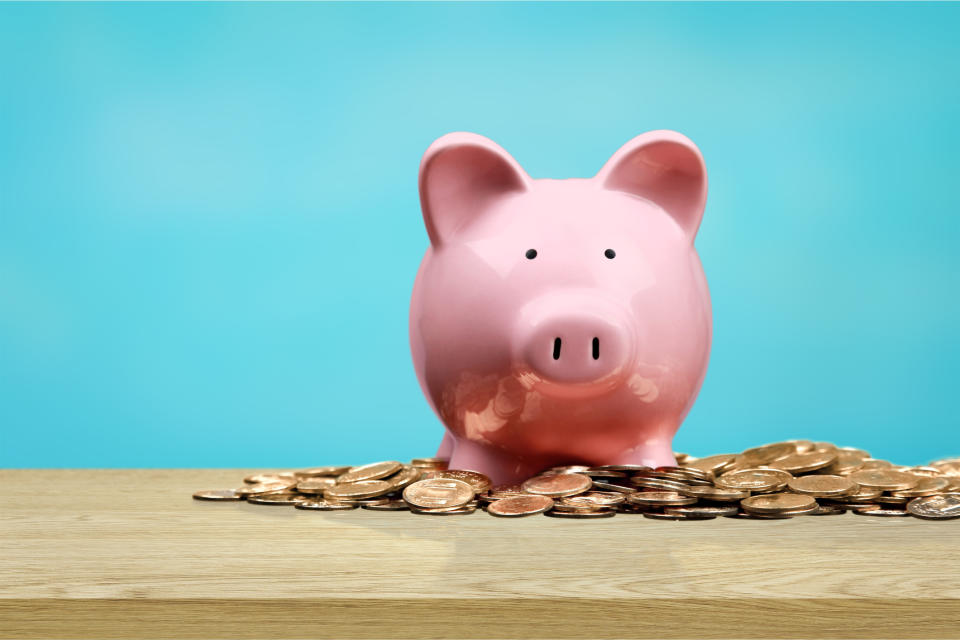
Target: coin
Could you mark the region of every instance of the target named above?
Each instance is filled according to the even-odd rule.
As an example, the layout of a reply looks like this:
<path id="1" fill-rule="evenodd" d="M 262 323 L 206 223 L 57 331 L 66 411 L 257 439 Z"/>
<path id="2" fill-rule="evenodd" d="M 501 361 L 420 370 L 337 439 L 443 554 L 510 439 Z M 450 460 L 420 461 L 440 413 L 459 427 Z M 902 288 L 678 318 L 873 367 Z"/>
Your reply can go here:
<path id="1" fill-rule="evenodd" d="M 555 497 L 569 496 L 585 492 L 592 487 L 593 481 L 587 476 L 575 473 L 557 474 L 536 476 L 525 481 L 522 485 L 523 490 L 529 493 L 534 494 Z"/>
<path id="2" fill-rule="evenodd" d="M 325 498 L 329 500 L 344 499 L 354 499 L 375 497 L 392 491 L 393 487 L 387 482 L 380 480 L 361 480 L 361 481 L 342 483 L 325 489 L 323 494 Z"/>
<path id="3" fill-rule="evenodd" d="M 733 505 L 717 506 L 698 506 L 668 507 L 664 507 L 664 513 L 671 514 L 685 515 L 695 517 L 700 516 L 714 518 L 720 516 L 734 515 L 739 511 L 738 507 Z"/>
<path id="4" fill-rule="evenodd" d="M 625 472 L 623 473 L 646 471 L 651 469 L 649 466 L 633 464 L 613 464 L 609 465 L 602 465 L 589 468 L 590 473 L 587 474 L 592 476 L 594 472 L 604 471 Z"/>
<path id="5" fill-rule="evenodd" d="M 792 475 L 785 471 L 774 469 L 767 469 L 751 468 L 726 473 L 716 480 L 716 486 L 721 488 L 741 491 L 746 490 L 753 492 L 762 493 L 778 491 L 786 487 L 787 483 L 792 479 Z"/>
<path id="6" fill-rule="evenodd" d="M 694 468 L 712 474 L 718 474 L 733 464 L 737 458 L 737 454 L 719 454 L 704 457 L 690 462 L 683 463 L 685 468 Z"/>
<path id="7" fill-rule="evenodd" d="M 322 467 L 315 467 L 296 471 L 292 474 L 298 479 L 302 479 L 318 477 L 339 476 L 347 471 L 352 467 L 348 466 L 324 466 Z"/>
<path id="8" fill-rule="evenodd" d="M 197 500 L 216 501 L 236 501 L 243 500 L 243 495 L 232 489 L 224 489 L 220 490 L 208 490 L 195 492 L 192 497 Z"/>
<path id="9" fill-rule="evenodd" d="M 492 515 L 506 517 L 513 517 L 533 515 L 547 511 L 554 505 L 553 499 L 544 495 L 530 495 L 528 496 L 518 496 L 501 499 L 491 503 L 486 511 Z"/>
<path id="10" fill-rule="evenodd" d="M 426 508 L 447 508 L 461 506 L 473 500 L 475 493 L 475 487 L 464 481 L 453 478 L 441 477 L 421 480 L 408 485 L 403 491 L 403 499 L 413 507 Z"/>
<path id="11" fill-rule="evenodd" d="M 678 506 L 691 505 L 696 503 L 697 499 L 695 498 L 682 495 L 676 492 L 666 491 L 650 491 L 646 492 L 638 492 L 632 493 L 626 496 L 626 500 L 632 504 L 640 505 L 661 506 Z"/>
<path id="12" fill-rule="evenodd" d="M 809 475 L 795 478 L 788 482 L 788 488 L 795 493 L 819 497 L 835 497 L 853 494 L 859 489 L 858 485 L 848 478 L 835 475 Z"/>
<path id="13" fill-rule="evenodd" d="M 634 493 L 635 489 L 631 487 L 627 487 L 612 483 L 598 481 L 594 480 L 592 485 L 594 489 L 604 491 L 627 493 Z"/>
<path id="14" fill-rule="evenodd" d="M 880 489 L 886 491 L 901 490 L 910 489 L 918 485 L 919 480 L 911 474 L 899 471 L 884 469 L 871 469 L 863 470 L 861 469 L 850 474 L 850 479 L 864 487 Z"/>
<path id="15" fill-rule="evenodd" d="M 559 501 L 564 504 L 593 507 L 600 506 L 612 506 L 626 502 L 624 494 L 616 492 L 612 492 L 590 491 L 590 492 L 563 498 Z"/>
<path id="16" fill-rule="evenodd" d="M 354 502 L 344 501 L 328 500 L 321 498 L 310 498 L 294 503 L 294 508 L 305 510 L 320 510 L 324 511 L 343 510 L 347 510 L 356 509 L 358 505 Z"/>
<path id="17" fill-rule="evenodd" d="M 716 487 L 700 486 L 690 486 L 678 491 L 685 496 L 695 497 L 706 501 L 721 502 L 737 502 L 742 499 L 749 497 L 749 491 L 742 491 L 726 489 L 721 489 Z"/>
<path id="18" fill-rule="evenodd" d="M 829 451 L 819 451 L 815 450 L 807 453 L 796 453 L 773 461 L 768 464 L 769 467 L 789 472 L 793 474 L 809 472 L 827 467 L 837 460 L 837 454 Z"/>
<path id="19" fill-rule="evenodd" d="M 411 506 L 410 511 L 417 514 L 438 515 L 464 515 L 473 513 L 477 510 L 475 506 L 463 506 L 455 508 L 444 509 L 422 508 L 416 508 Z"/>
<path id="20" fill-rule="evenodd" d="M 422 473 L 422 469 L 414 466 L 404 466 L 399 472 L 392 476 L 384 478 L 395 490 L 399 490 L 420 479 Z"/>
<path id="21" fill-rule="evenodd" d="M 235 490 L 242 495 L 247 496 L 266 493 L 273 493 L 290 490 L 297 484 L 292 478 L 290 481 L 274 481 L 255 484 L 249 484 Z"/>
<path id="22" fill-rule="evenodd" d="M 918 518 L 939 520 L 960 518 L 960 493 L 952 493 L 943 495 L 915 498 L 907 504 L 907 511 Z"/>
<path id="23" fill-rule="evenodd" d="M 438 469 L 447 469 L 449 461 L 447 458 L 427 457 L 429 458 L 415 458 L 411 460 L 410 465 L 417 468 Z"/>
<path id="24" fill-rule="evenodd" d="M 313 477 L 311 478 L 302 480 L 296 484 L 296 490 L 301 493 L 308 494 L 322 494 L 326 488 L 332 487 L 337 483 L 334 477 Z"/>
<path id="25" fill-rule="evenodd" d="M 796 514 L 801 512 L 814 511 L 817 507 L 817 502 L 813 497 L 804 495 L 784 493 L 772 493 L 752 496 L 741 501 L 740 505 L 743 509 L 752 513 L 771 514 L 785 513 Z"/>
<path id="26" fill-rule="evenodd" d="M 278 493 L 271 493 L 248 496 L 247 501 L 252 504 L 271 505 L 290 505 L 308 498 L 308 497 L 297 493 L 282 492 Z"/>
<path id="27" fill-rule="evenodd" d="M 393 499 L 375 503 L 371 503 L 361 504 L 360 506 L 365 509 L 379 511 L 385 511 L 408 510 L 409 506 L 403 499 Z"/>
<path id="28" fill-rule="evenodd" d="M 737 458 L 736 463 L 744 468 L 767 464 L 773 461 L 787 456 L 796 453 L 797 449 L 795 445 L 790 443 L 783 442 L 779 443 L 774 443 L 748 449 L 741 453 Z"/>
<path id="29" fill-rule="evenodd" d="M 467 470 L 459 470 L 454 469 L 448 470 L 440 471 L 438 477 L 454 479 L 462 481 L 471 485 L 476 493 L 480 493 L 488 490 L 492 484 L 488 476 L 478 472 Z"/>
<path id="30" fill-rule="evenodd" d="M 295 480 L 295 475 L 291 472 L 277 472 L 273 473 L 262 473 L 250 475 L 243 479 L 244 483 L 251 484 L 261 484 L 275 482 L 283 482 Z"/>
<path id="31" fill-rule="evenodd" d="M 910 489 L 891 492 L 891 496 L 910 498 L 928 496 L 940 493 L 947 489 L 951 483 L 947 478 L 939 477 L 935 477 L 921 476 L 918 480 L 917 486 Z"/>
<path id="32" fill-rule="evenodd" d="M 668 491 L 676 491 L 681 492 L 692 485 L 674 480 L 656 478 L 633 476 L 629 481 L 634 485 L 638 487 L 652 489 Z"/>
<path id="33" fill-rule="evenodd" d="M 616 515 L 616 511 L 611 508 L 605 508 L 591 511 L 581 510 L 574 510 L 568 511 L 553 509 L 544 512 L 544 515 L 551 517 L 568 518 L 597 518 L 612 517 Z"/>
<path id="34" fill-rule="evenodd" d="M 908 511 L 900 509 L 889 509 L 877 508 L 875 509 L 853 509 L 853 512 L 858 515 L 862 515 L 884 517 L 903 517 L 911 515 Z"/>
<path id="35" fill-rule="evenodd" d="M 398 471 L 403 467 L 402 463 L 395 461 L 382 461 L 355 467 L 337 476 L 337 482 L 342 483 L 355 482 L 365 480 L 373 480 L 383 478 L 392 474 Z"/>

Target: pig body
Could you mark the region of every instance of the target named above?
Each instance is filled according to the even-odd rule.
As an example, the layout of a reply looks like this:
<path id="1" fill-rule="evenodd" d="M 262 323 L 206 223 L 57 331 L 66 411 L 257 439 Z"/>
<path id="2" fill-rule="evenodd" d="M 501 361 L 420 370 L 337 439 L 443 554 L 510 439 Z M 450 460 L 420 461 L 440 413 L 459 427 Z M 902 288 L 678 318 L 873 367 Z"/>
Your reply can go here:
<path id="1" fill-rule="evenodd" d="M 708 366 L 712 326 L 707 283 L 693 243 L 705 205 L 707 185 L 703 158 L 690 140 L 673 131 L 652 131 L 628 141 L 592 179 L 531 179 L 508 153 L 493 142 L 476 134 L 456 133 L 439 138 L 425 153 L 420 170 L 420 196 L 430 243 L 415 280 L 410 311 L 410 340 L 415 370 L 425 395 L 447 430 L 436 455 L 450 457 L 450 467 L 484 472 L 496 483 L 513 482 L 560 464 L 675 464 L 671 441 L 697 396 Z"/>

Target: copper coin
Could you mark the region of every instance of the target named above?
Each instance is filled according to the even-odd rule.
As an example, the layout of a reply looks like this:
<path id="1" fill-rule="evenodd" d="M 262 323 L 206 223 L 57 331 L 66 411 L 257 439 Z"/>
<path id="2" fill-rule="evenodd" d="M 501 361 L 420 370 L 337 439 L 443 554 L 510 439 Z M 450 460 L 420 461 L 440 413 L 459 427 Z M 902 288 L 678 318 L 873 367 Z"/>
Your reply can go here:
<path id="1" fill-rule="evenodd" d="M 592 485 L 593 489 L 597 490 L 624 493 L 626 494 L 633 493 L 637 490 L 633 487 L 628 487 L 612 483 L 598 481 L 594 480 Z"/>
<path id="2" fill-rule="evenodd" d="M 301 494 L 286 492 L 279 493 L 272 493 L 252 495 L 247 498 L 247 502 L 252 504 L 269 505 L 290 505 L 309 498 Z"/>
<path id="3" fill-rule="evenodd" d="M 854 472 L 849 476 L 851 480 L 864 487 L 880 489 L 884 491 L 890 491 L 910 489 L 918 485 L 919 479 L 911 474 L 899 471 L 887 469 L 869 469 Z"/>
<path id="4" fill-rule="evenodd" d="M 858 485 L 848 478 L 835 475 L 809 475 L 792 479 L 788 483 L 788 488 L 795 493 L 818 497 L 835 497 L 853 494 L 859 489 Z"/>
<path id="5" fill-rule="evenodd" d="M 721 502 L 737 502 L 742 499 L 749 497 L 750 493 L 747 491 L 741 491 L 703 486 L 690 486 L 678 491 L 684 495 L 699 498 L 706 501 Z"/>
<path id="6" fill-rule="evenodd" d="M 391 500 L 386 500 L 375 503 L 361 503 L 360 506 L 365 509 L 379 511 L 387 511 L 408 510 L 409 506 L 403 499 L 393 499 Z"/>
<path id="7" fill-rule="evenodd" d="M 428 509 L 410 507 L 410 511 L 417 514 L 436 515 L 464 515 L 473 513 L 477 510 L 475 506 L 462 506 L 457 508 L 447 509 Z"/>
<path id="8" fill-rule="evenodd" d="M 393 487 L 387 482 L 380 480 L 363 480 L 361 481 L 351 482 L 339 484 L 325 489 L 323 494 L 325 499 L 332 500 L 344 500 L 376 497 L 392 491 Z"/>
<path id="9" fill-rule="evenodd" d="M 276 472 L 272 473 L 261 473 L 250 475 L 244 478 L 244 482 L 248 484 L 260 484 L 284 481 L 283 482 L 295 480 L 295 475 L 291 472 Z"/>
<path id="10" fill-rule="evenodd" d="M 350 468 L 351 469 L 337 476 L 337 483 L 347 483 L 365 480 L 373 480 L 380 479 L 393 474 L 398 471 L 403 467 L 402 463 L 395 461 L 383 461 Z"/>
<path id="11" fill-rule="evenodd" d="M 332 477 L 315 477 L 302 480 L 296 484 L 296 491 L 307 494 L 322 494 L 324 490 L 336 484 L 336 479 Z"/>
<path id="12" fill-rule="evenodd" d="M 625 503 L 626 499 L 624 494 L 616 492 L 609 492 L 591 491 L 589 492 L 560 499 L 564 504 L 568 504 L 576 506 L 588 506 L 592 507 L 609 506 Z"/>
<path id="13" fill-rule="evenodd" d="M 953 459 L 945 459 L 931 462 L 930 466 L 940 470 L 944 475 L 957 477 L 960 476 L 960 458 L 955 458 Z"/>
<path id="14" fill-rule="evenodd" d="M 611 508 L 603 508 L 595 510 L 561 510 L 553 509 L 544 512 L 544 515 L 551 517 L 564 518 L 602 518 L 616 516 L 616 511 Z"/>
<path id="15" fill-rule="evenodd" d="M 449 463 L 449 459 L 445 458 L 431 457 L 426 458 L 415 458 L 410 461 L 410 465 L 417 468 L 438 469 L 446 469 Z"/>
<path id="16" fill-rule="evenodd" d="M 244 496 L 233 489 L 223 489 L 221 490 L 211 490 L 199 491 L 193 494 L 193 498 L 198 500 L 217 501 L 236 501 L 243 500 Z"/>
<path id="17" fill-rule="evenodd" d="M 825 473 L 840 475 L 851 473 L 862 468 L 865 457 L 861 456 L 858 452 L 841 449 L 836 452 L 837 459 L 827 467 L 820 472 Z"/>
<path id="18" fill-rule="evenodd" d="M 439 471 L 439 477 L 459 480 L 467 483 L 471 485 L 476 493 L 480 493 L 489 490 L 492 484 L 488 476 L 479 472 L 467 470 L 451 469 Z"/>
<path id="19" fill-rule="evenodd" d="M 746 467 L 753 467 L 767 464 L 773 461 L 793 454 L 797 452 L 796 446 L 790 443 L 780 442 L 747 449 L 737 457 L 737 464 Z"/>
<path id="20" fill-rule="evenodd" d="M 297 479 L 302 479 L 318 477 L 322 477 L 339 476 L 347 471 L 352 467 L 348 466 L 324 466 L 298 470 L 293 473 Z"/>
<path id="21" fill-rule="evenodd" d="M 328 500 L 320 498 L 308 498 L 293 504 L 295 508 L 305 510 L 319 510 L 323 511 L 346 510 L 356 509 L 358 506 L 355 502 L 344 501 Z"/>
<path id="22" fill-rule="evenodd" d="M 907 508 L 909 513 L 919 518 L 940 520 L 960 518 L 960 493 L 951 493 L 942 495 L 916 498 L 908 503 Z"/>
<path id="23" fill-rule="evenodd" d="M 778 491 L 786 487 L 787 483 L 793 478 L 791 474 L 781 470 L 752 468 L 728 472 L 717 479 L 715 483 L 717 487 L 740 491 L 763 492 L 771 492 Z"/>
<path id="24" fill-rule="evenodd" d="M 784 493 L 774 493 L 752 496 L 741 501 L 740 505 L 743 509 L 752 513 L 770 514 L 787 513 L 796 513 L 816 510 L 817 502 L 813 497 L 804 495 Z"/>
<path id="25" fill-rule="evenodd" d="M 505 498 L 495 501 L 487 508 L 487 512 L 492 515 L 504 517 L 515 517 L 532 515 L 544 512 L 550 509 L 554 504 L 553 498 L 543 495 L 529 495 Z"/>
<path id="26" fill-rule="evenodd" d="M 806 473 L 827 467 L 837 460 L 837 454 L 829 451 L 812 451 L 805 453 L 796 453 L 773 461 L 768 464 L 769 467 L 793 473 Z"/>
<path id="27" fill-rule="evenodd" d="M 845 513 L 846 509 L 840 507 L 828 505 L 824 505 L 820 504 L 815 510 L 811 511 L 808 515 L 818 516 L 835 515 L 841 515 Z"/>
<path id="28" fill-rule="evenodd" d="M 649 466 L 636 464 L 611 464 L 609 465 L 601 465 L 589 468 L 590 472 L 589 475 L 596 471 L 609 471 L 629 473 L 635 472 L 646 471 L 651 469 Z"/>
<path id="29" fill-rule="evenodd" d="M 412 466 L 404 466 L 399 472 L 392 476 L 383 479 L 397 490 L 402 489 L 420 479 L 422 474 L 422 469 Z"/>
<path id="30" fill-rule="evenodd" d="M 691 462 L 686 462 L 683 466 L 686 468 L 692 468 L 712 474 L 716 474 L 732 465 L 736 459 L 736 454 L 717 454 L 700 458 Z"/>
<path id="31" fill-rule="evenodd" d="M 668 479 L 633 476 L 630 480 L 631 484 L 643 488 L 654 489 L 668 491 L 676 491 L 680 492 L 692 485 L 686 483 Z"/>
<path id="32" fill-rule="evenodd" d="M 664 508 L 664 513 L 671 514 L 687 515 L 694 517 L 698 516 L 716 518 L 714 517 L 733 515 L 739 511 L 738 507 L 734 505 L 716 506 L 707 506 L 695 505 L 697 506 L 667 507 Z"/>
<path id="33" fill-rule="evenodd" d="M 664 491 L 651 491 L 647 492 L 637 492 L 629 494 L 626 498 L 628 502 L 639 505 L 662 506 L 678 506 L 691 505 L 697 502 L 696 498 L 684 496 L 676 492 Z"/>
<path id="34" fill-rule="evenodd" d="M 403 499 L 414 507 L 425 508 L 450 508 L 462 506 L 473 500 L 476 492 L 473 486 L 464 481 L 453 478 L 440 477 L 417 481 L 407 486 L 403 491 Z"/>
<path id="35" fill-rule="evenodd" d="M 529 493 L 534 494 L 555 497 L 572 496 L 589 490 L 593 484 L 592 479 L 584 475 L 573 473 L 536 476 L 525 481 L 522 485 L 523 490 Z"/>
<path id="36" fill-rule="evenodd" d="M 245 486 L 236 489 L 237 493 L 247 496 L 268 493 L 273 493 L 287 491 L 295 487 L 296 483 L 293 479 L 286 481 L 276 481 L 245 485 Z"/>
<path id="37" fill-rule="evenodd" d="M 943 492 L 949 488 L 951 483 L 947 478 L 941 477 L 937 477 L 921 476 L 918 480 L 918 485 L 910 489 L 892 492 L 892 496 L 913 498 L 934 495 Z"/>

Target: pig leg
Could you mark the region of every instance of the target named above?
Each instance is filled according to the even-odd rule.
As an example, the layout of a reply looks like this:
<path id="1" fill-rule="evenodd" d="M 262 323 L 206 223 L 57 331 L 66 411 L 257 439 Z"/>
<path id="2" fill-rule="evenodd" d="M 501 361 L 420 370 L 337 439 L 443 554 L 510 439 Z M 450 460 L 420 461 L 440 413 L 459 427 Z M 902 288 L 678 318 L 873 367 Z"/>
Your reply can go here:
<path id="1" fill-rule="evenodd" d="M 525 480 L 542 470 L 542 465 L 534 461 L 526 461 L 495 448 L 462 438 L 455 440 L 453 454 L 450 459 L 449 468 L 477 471 L 488 476 L 494 485 L 512 483 Z"/>
<path id="2" fill-rule="evenodd" d="M 671 441 L 661 441 L 644 443 L 626 451 L 610 460 L 607 464 L 632 464 L 643 465 L 655 468 L 661 466 L 676 466 L 676 460 L 673 454 Z"/>
<path id="3" fill-rule="evenodd" d="M 449 431 L 445 429 L 445 433 L 437 451 L 434 457 L 450 459 L 454 446 L 454 441 Z"/>

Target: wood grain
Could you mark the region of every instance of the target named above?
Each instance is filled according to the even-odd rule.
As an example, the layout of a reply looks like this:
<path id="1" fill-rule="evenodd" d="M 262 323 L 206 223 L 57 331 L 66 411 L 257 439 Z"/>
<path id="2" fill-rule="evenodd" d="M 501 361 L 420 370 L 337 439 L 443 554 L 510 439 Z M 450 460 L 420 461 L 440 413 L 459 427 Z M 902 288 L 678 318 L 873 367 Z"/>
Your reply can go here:
<path id="1" fill-rule="evenodd" d="M 405 512 L 311 512 L 279 507 L 193 501 L 192 491 L 236 486 L 247 470 L 0 470 L 0 637 L 5 638 L 546 638 L 960 638 L 960 523 L 855 516 L 805 517 L 790 520 L 671 522 L 626 515 L 595 521 L 561 520 L 541 516 L 505 521 L 480 512 L 467 516 L 419 516 Z"/>

